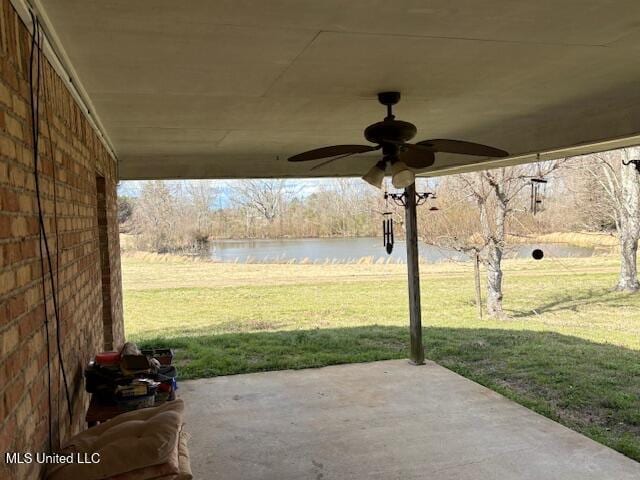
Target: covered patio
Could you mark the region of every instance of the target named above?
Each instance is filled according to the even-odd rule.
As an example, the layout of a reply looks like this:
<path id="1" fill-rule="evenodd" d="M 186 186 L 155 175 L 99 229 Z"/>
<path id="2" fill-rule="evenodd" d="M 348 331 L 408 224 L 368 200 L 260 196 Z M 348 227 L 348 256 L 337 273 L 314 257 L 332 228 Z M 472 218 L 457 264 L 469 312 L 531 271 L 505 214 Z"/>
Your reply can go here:
<path id="1" fill-rule="evenodd" d="M 636 479 L 640 474 L 640 464 L 430 361 L 417 368 L 402 359 L 304 370 L 257 373 L 184 382 L 180 395 L 189 404 L 186 419 L 191 436 L 192 467 L 196 478 L 255 479 L 347 479 L 516 480 L 562 479 L 567 480 Z"/>
<path id="2" fill-rule="evenodd" d="M 430 177 L 533 162 L 638 144 L 640 140 L 640 64 L 636 61 L 640 36 L 640 8 L 636 0 L 574 2 L 493 0 L 478 3 L 464 0 L 403 1 L 170 1 L 2 0 L 2 87 L 0 91 L 3 207 L 0 228 L 2 248 L 2 371 L 6 376 L 0 450 L 33 451 L 63 441 L 83 428 L 82 415 L 88 400 L 82 384 L 82 369 L 96 351 L 118 349 L 125 342 L 116 202 L 120 180 L 338 177 L 364 175 L 379 159 L 378 152 L 356 154 L 325 166 L 287 161 L 292 155 L 324 145 L 364 143 L 363 128 L 385 116 L 375 94 L 388 90 L 403 93 L 395 115 L 418 126 L 417 140 L 451 138 L 492 145 L 508 152 L 505 158 L 492 159 L 443 154 L 416 175 Z M 407 360 L 222 377 L 184 382 L 180 392 L 185 401 L 195 477 L 241 479 L 417 478 L 450 479 L 638 479 L 639 464 L 434 363 L 424 361 L 417 252 L 415 185 L 405 188 L 410 311 L 405 313 L 412 337 Z M 45 59 L 43 120 L 26 114 L 33 98 L 27 66 L 34 18 L 41 27 Z M 44 183 L 43 194 L 33 184 L 31 128 L 39 123 L 43 163 L 34 176 Z M 21 465 L 11 471 L 17 479 L 43 476 L 39 466 Z M 61 385 L 62 359 L 69 369 L 68 414 Z M 52 245 L 47 267 L 39 247 L 48 234 Z"/>

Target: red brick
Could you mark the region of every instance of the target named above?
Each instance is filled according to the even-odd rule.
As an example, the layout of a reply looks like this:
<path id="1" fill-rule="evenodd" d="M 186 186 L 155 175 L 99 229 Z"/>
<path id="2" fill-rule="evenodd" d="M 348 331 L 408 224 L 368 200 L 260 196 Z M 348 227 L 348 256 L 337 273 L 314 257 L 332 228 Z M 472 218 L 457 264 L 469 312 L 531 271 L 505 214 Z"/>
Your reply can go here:
<path id="1" fill-rule="evenodd" d="M 5 408 L 11 411 L 15 411 L 16 408 L 20 399 L 24 393 L 25 382 L 23 376 L 17 376 L 14 381 L 5 388 Z"/>
<path id="2" fill-rule="evenodd" d="M 10 322 L 9 310 L 9 306 L 7 302 L 0 302 L 0 329 Z M 0 378 L 6 378 L 8 377 L 4 376 Z M 2 373 L 1 370 L 0 373 Z"/>
<path id="3" fill-rule="evenodd" d="M 0 238 L 7 238 L 11 236 L 11 217 L 4 215 L 0 215 Z"/>
<path id="4" fill-rule="evenodd" d="M 38 246 L 38 242 L 35 240 L 25 240 L 20 243 L 21 255 L 21 259 L 28 259 L 32 258 L 36 256 L 36 250 Z"/>
<path id="5" fill-rule="evenodd" d="M 15 212 L 19 210 L 18 196 L 16 192 L 8 188 L 4 187 L 0 187 L 0 210 L 11 212 Z"/>
<path id="6" fill-rule="evenodd" d="M 16 428 L 16 424 L 15 417 L 11 417 L 5 422 L 1 431 L 0 432 L 0 452 L 10 451 L 15 437 Z"/>
<path id="7" fill-rule="evenodd" d="M 24 296 L 24 294 L 19 294 L 9 299 L 8 303 L 9 305 L 9 312 L 10 318 L 16 318 L 26 312 L 26 306 Z M 22 330 L 21 335 L 22 337 Z"/>

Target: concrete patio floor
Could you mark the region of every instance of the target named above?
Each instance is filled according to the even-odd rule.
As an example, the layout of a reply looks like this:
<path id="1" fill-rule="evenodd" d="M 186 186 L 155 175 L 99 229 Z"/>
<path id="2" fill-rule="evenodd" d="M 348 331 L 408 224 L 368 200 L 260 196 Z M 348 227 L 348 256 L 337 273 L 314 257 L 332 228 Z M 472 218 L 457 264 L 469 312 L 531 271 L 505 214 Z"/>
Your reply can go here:
<path id="1" fill-rule="evenodd" d="M 298 480 L 363 479 L 498 480 L 525 479 L 640 480 L 640 464 L 571 430 L 566 428 L 432 362 L 420 367 L 411 366 L 405 361 L 384 361 L 303 370 L 258 373 L 182 382 L 180 393 L 186 404 L 186 428 L 192 436 L 189 446 L 194 477 L 198 479 L 250 479 Z"/>

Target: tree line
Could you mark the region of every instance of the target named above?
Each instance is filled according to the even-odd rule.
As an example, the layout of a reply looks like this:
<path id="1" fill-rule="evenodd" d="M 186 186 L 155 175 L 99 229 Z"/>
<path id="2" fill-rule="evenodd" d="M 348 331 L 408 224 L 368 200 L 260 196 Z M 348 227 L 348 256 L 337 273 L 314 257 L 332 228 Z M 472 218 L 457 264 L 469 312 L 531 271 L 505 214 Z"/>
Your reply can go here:
<path id="1" fill-rule="evenodd" d="M 122 232 L 136 235 L 138 249 L 165 252 L 196 248 L 210 240 L 221 239 L 316 238 L 320 237 L 373 236 L 378 234 L 380 207 L 380 192 L 358 179 L 340 178 L 318 182 L 310 187 L 304 182 L 278 179 L 223 181 L 204 180 L 190 181 L 142 181 L 137 191 L 125 190 L 119 194 L 119 219 Z"/>

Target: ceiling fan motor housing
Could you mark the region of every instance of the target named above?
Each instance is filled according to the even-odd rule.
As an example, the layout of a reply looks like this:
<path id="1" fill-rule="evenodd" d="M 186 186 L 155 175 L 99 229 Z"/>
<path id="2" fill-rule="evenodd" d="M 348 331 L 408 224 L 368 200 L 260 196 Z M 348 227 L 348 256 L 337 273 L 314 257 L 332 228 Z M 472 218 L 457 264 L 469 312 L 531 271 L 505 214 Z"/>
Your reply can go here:
<path id="1" fill-rule="evenodd" d="M 417 131 L 416 127 L 411 123 L 399 120 L 391 119 L 375 123 L 367 127 L 364 132 L 364 135 L 367 140 L 373 143 L 379 144 L 383 144 L 386 142 L 398 142 L 403 143 L 409 141 L 416 135 Z"/>

